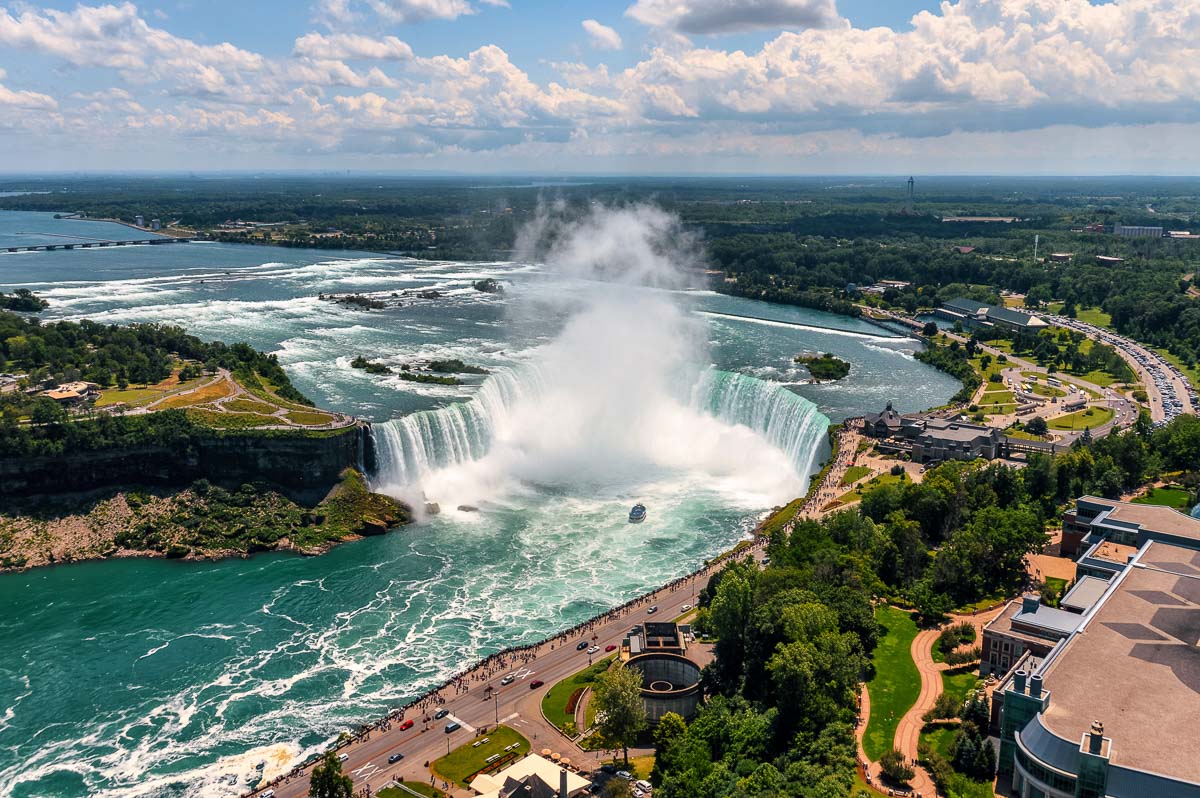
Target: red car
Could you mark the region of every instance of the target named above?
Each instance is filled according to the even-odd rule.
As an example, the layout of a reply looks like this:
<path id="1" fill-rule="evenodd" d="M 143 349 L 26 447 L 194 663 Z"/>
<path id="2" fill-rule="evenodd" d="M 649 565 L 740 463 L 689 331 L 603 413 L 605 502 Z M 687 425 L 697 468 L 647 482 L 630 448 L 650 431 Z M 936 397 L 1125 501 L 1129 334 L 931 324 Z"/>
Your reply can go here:
<path id="1" fill-rule="evenodd" d="M 544 685 L 544 682 L 541 680 L 535 680 L 530 683 L 530 689 L 536 689 Z"/>
<path id="2" fill-rule="evenodd" d="M 606 653 L 608 653 L 616 650 L 617 646 L 615 645 L 609 645 L 604 648 Z"/>
<path id="3" fill-rule="evenodd" d="M 400 730 L 406 730 L 414 726 L 414 720 L 409 719 L 402 722 L 400 726 Z"/>

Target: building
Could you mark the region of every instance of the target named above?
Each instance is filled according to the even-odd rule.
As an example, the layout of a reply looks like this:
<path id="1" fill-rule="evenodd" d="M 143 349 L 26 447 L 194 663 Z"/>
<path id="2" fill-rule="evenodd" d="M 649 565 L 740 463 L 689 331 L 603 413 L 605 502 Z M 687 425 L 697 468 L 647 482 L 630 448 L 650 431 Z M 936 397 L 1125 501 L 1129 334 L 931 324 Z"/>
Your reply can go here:
<path id="1" fill-rule="evenodd" d="M 1109 580 L 1094 576 L 1082 576 L 1076 582 L 1059 601 L 1059 608 L 1081 615 L 1097 603 L 1109 586 Z"/>
<path id="2" fill-rule="evenodd" d="M 631 658 L 625 663 L 625 667 L 637 669 L 641 673 L 642 683 L 640 693 L 648 721 L 656 725 L 666 713 L 676 713 L 688 721 L 695 716 L 702 698 L 700 686 L 701 667 L 682 655 L 659 652 L 639 655 Z"/>
<path id="3" fill-rule="evenodd" d="M 78 381 L 61 384 L 54 388 L 42 393 L 46 396 L 61 404 L 75 404 L 95 398 L 100 393 L 98 384 L 89 382 Z"/>
<path id="4" fill-rule="evenodd" d="M 1071 261 L 1074 257 L 1074 253 L 1052 253 L 1048 255 L 1048 259 L 1052 262 L 1061 263 L 1066 263 Z"/>
<path id="5" fill-rule="evenodd" d="M 946 460 L 973 460 L 979 458 L 990 459 L 1005 456 L 1004 443 L 1005 437 L 1000 430 L 985 426 L 950 419 L 930 418 L 908 433 L 914 436 L 912 443 L 912 459 L 916 462 L 923 462 Z"/>
<path id="6" fill-rule="evenodd" d="M 946 302 L 934 311 L 935 315 L 953 321 L 959 321 L 965 329 L 971 330 L 997 327 L 1007 329 L 1036 331 L 1049 326 L 1045 321 L 1035 315 L 1012 309 L 991 305 L 961 297 Z"/>
<path id="7" fill-rule="evenodd" d="M 512 765 L 494 774 L 479 774 L 470 783 L 471 789 L 482 798 L 574 798 L 587 794 L 591 784 L 587 779 L 549 760 L 535 754 L 530 754 Z"/>
<path id="8" fill-rule="evenodd" d="M 1097 255 L 1096 260 L 1098 265 L 1106 265 L 1110 266 L 1124 263 L 1124 258 L 1112 256 Z"/>
<path id="9" fill-rule="evenodd" d="M 1000 741 L 998 791 L 1026 798 L 1075 796 L 1079 798 L 1200 798 L 1200 735 L 1196 727 L 1200 709 L 1200 549 L 1150 539 L 1139 547 L 1128 566 L 1115 576 L 1101 597 L 1081 615 L 1073 615 L 1078 625 L 1044 655 L 1026 651 L 993 692 L 993 714 L 997 719 Z"/>
<path id="10" fill-rule="evenodd" d="M 632 657 L 647 653 L 664 652 L 682 656 L 686 654 L 689 637 L 691 633 L 690 625 L 678 625 L 672 622 L 649 622 L 632 627 L 628 637 L 623 640 L 622 654 Z"/>
<path id="11" fill-rule="evenodd" d="M 1164 228 L 1160 226 L 1128 226 L 1115 224 L 1113 231 L 1114 235 L 1133 238 L 1159 238 L 1163 237 Z"/>
<path id="12" fill-rule="evenodd" d="M 981 647 L 981 675 L 1007 673 L 1018 660 L 1027 653 L 1040 657 L 1048 655 L 1055 645 L 1075 631 L 1081 620 L 1078 614 L 1041 604 L 1038 595 L 1030 594 L 1010 602 L 1002 613 L 986 625 L 983 631 Z"/>
<path id="13" fill-rule="evenodd" d="M 956 246 L 952 248 L 955 253 L 964 255 L 974 253 L 976 250 L 976 248 L 972 246 Z"/>
<path id="14" fill-rule="evenodd" d="M 136 215 L 134 219 L 134 225 L 137 227 L 145 227 L 145 221 L 144 216 L 140 215 Z"/>
<path id="15" fill-rule="evenodd" d="M 152 219 L 150 223 L 150 229 L 153 231 L 157 231 L 161 229 L 161 221 L 158 219 Z"/>
<path id="16" fill-rule="evenodd" d="M 1200 520 L 1169 507 L 1131 503 L 1085 495 L 1077 499 L 1075 508 L 1063 513 L 1063 537 L 1060 551 L 1066 555 L 1082 555 L 1078 560 L 1083 567 L 1088 557 L 1097 553 L 1110 554 L 1117 550 L 1099 551 L 1102 543 L 1128 547 L 1127 555 L 1151 540 L 1158 540 L 1186 546 L 1200 545 Z M 1105 578 L 1122 569 L 1124 561 L 1119 569 L 1105 566 Z"/>
<path id="17" fill-rule="evenodd" d="M 902 416 L 893 409 L 893 404 L 889 401 L 885 410 L 879 413 L 866 415 L 864 419 L 864 430 L 869 436 L 881 439 L 887 438 L 899 433 L 902 425 Z"/>

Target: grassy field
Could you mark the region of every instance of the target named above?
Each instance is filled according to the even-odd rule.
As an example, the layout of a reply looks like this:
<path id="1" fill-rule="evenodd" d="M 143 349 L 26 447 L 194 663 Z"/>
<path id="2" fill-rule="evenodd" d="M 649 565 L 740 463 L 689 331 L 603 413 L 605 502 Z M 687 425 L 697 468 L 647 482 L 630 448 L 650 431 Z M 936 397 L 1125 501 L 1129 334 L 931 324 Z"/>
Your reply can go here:
<path id="1" fill-rule="evenodd" d="M 170 396 L 157 405 L 154 409 L 159 410 L 187 407 L 203 404 L 228 396 L 233 392 L 233 388 L 227 380 L 220 380 L 212 384 L 204 386 L 189 393 L 182 393 Z"/>
<path id="2" fill-rule="evenodd" d="M 286 415 L 289 420 L 297 424 L 313 426 L 328 424 L 334 421 L 334 417 L 328 414 L 310 411 L 289 411 Z"/>
<path id="3" fill-rule="evenodd" d="M 1112 420 L 1115 414 L 1111 408 L 1103 407 L 1094 407 L 1074 412 L 1048 421 L 1048 425 L 1051 429 L 1060 430 L 1081 430 L 1085 428 L 1093 429 Z"/>
<path id="4" fill-rule="evenodd" d="M 1004 434 L 1015 439 L 1028 440 L 1044 440 L 1044 436 L 1039 436 L 1028 432 L 1023 429 L 1017 429 L 1014 427 L 1010 427 L 1004 430 Z"/>
<path id="5" fill-rule="evenodd" d="M 1133 503 L 1165 506 L 1188 512 L 1193 503 L 1191 494 L 1185 489 L 1177 487 L 1165 487 L 1163 488 L 1153 488 L 1144 495 L 1134 499 Z"/>
<path id="6" fill-rule="evenodd" d="M 849 485 L 870 474 L 872 469 L 866 466 L 850 466 L 847 470 L 840 483 L 843 487 Z"/>
<path id="7" fill-rule="evenodd" d="M 167 379 L 153 385 L 144 385 L 130 386 L 123 390 L 117 388 L 103 389 L 95 403 L 95 407 L 102 407 L 120 403 L 125 403 L 132 407 L 145 405 L 162 398 L 176 391 L 188 390 L 202 384 L 212 378 L 207 376 L 194 379 L 181 384 L 178 378 L 178 371 L 174 371 Z"/>
<path id="8" fill-rule="evenodd" d="M 873 653 L 874 676 L 868 683 L 871 707 L 869 720 L 863 739 L 863 749 L 870 760 L 876 761 L 893 746 L 896 729 L 900 719 L 916 700 L 920 691 L 920 675 L 911 655 L 911 644 L 917 633 L 916 624 L 908 612 L 885 606 L 876 609 L 875 618 L 886 631 Z"/>
<path id="9" fill-rule="evenodd" d="M 444 779 L 455 783 L 465 788 L 469 787 L 468 780 L 487 765 L 486 760 L 494 754 L 504 755 L 504 749 L 514 743 L 519 743 L 518 747 L 512 750 L 520 756 L 530 753 L 530 745 L 528 740 L 518 732 L 509 727 L 501 725 L 482 737 L 468 742 L 433 762 L 432 766 L 434 773 Z M 476 747 L 475 743 L 486 738 L 487 742 Z"/>
<path id="10" fill-rule="evenodd" d="M 427 784 L 421 782 L 403 781 L 404 786 L 419 794 L 428 798 L 445 798 L 445 793 Z M 386 787 L 375 793 L 377 798 L 412 798 L 411 794 L 395 787 Z"/>
<path id="11" fill-rule="evenodd" d="M 562 731 L 567 723 L 574 724 L 574 714 L 567 714 L 566 705 L 576 689 L 590 687 L 601 673 L 606 671 L 615 657 L 610 656 L 593 664 L 558 682 L 547 692 L 542 701 L 542 711 L 552 724 Z"/>
<path id="12" fill-rule="evenodd" d="M 210 427 L 220 429 L 250 429 L 279 424 L 279 420 L 256 414 L 240 413 L 225 413 L 204 409 L 190 408 L 186 411 L 191 419 L 197 423 Z"/>
<path id="13" fill-rule="evenodd" d="M 270 404 L 256 400 L 240 398 L 228 401 L 223 403 L 223 407 L 227 410 L 236 412 L 257 413 L 270 415 L 275 412 L 278 408 Z"/>

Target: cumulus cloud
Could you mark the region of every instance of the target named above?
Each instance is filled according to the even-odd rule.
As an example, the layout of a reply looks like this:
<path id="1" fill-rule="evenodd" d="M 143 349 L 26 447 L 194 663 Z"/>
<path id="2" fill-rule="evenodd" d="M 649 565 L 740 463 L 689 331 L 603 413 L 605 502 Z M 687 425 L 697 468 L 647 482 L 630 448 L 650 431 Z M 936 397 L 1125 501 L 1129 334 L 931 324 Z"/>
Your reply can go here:
<path id="1" fill-rule="evenodd" d="M 0 128 L 59 125 L 81 140 L 135 129 L 197 137 L 245 128 L 250 138 L 303 152 L 419 153 L 430 158 L 485 151 L 531 158 L 536 165 L 557 152 L 623 160 L 669 153 L 730 160 L 782 153 L 805 159 L 845 141 L 900 150 L 900 143 L 970 132 L 1036 131 L 1058 123 L 1100 127 L 1200 122 L 1200 11 L 1177 0 L 1116 0 L 1095 6 L 1088 0 L 950 0 L 915 16 L 905 29 L 857 29 L 836 17 L 833 2 L 701 0 L 637 0 L 628 14 L 654 25 L 654 45 L 624 69 L 569 63 L 550 64 L 554 78 L 534 78 L 501 47 L 476 41 L 465 56 L 419 56 L 399 37 L 355 29 L 305 33 L 294 40 L 290 55 L 266 56 L 231 43 L 203 44 L 150 24 L 131 3 L 46 10 L 24 4 L 0 10 L 0 50 L 17 58 L 19 51 L 35 52 L 67 66 L 92 68 L 88 95 L 0 88 L 0 105 L 45 112 L 0 114 Z M 316 10 L 379 23 L 377 14 L 390 13 L 411 22 L 482 11 L 482 0 L 323 0 Z M 681 32 L 718 32 L 802 7 L 824 13 L 822 24 L 801 25 L 799 15 L 755 50 L 693 45 Z M 619 34 L 595 20 L 584 20 L 583 28 L 595 48 L 622 46 Z"/>
<path id="2" fill-rule="evenodd" d="M 587 19 L 580 23 L 586 32 L 593 47 L 602 50 L 620 50 L 623 45 L 620 35 L 612 28 L 601 23 L 594 19 Z"/>
<path id="3" fill-rule="evenodd" d="M 410 46 L 394 36 L 386 36 L 379 40 L 367 36 L 351 34 L 333 34 L 328 36 L 313 32 L 296 39 L 293 49 L 295 55 L 309 58 L 331 60 L 408 60 L 414 55 Z"/>
<path id="4" fill-rule="evenodd" d="M 628 16 L 646 25 L 672 29 L 689 34 L 722 34 L 774 28 L 821 28 L 833 26 L 839 19 L 834 0 L 637 0 L 626 12 Z"/>

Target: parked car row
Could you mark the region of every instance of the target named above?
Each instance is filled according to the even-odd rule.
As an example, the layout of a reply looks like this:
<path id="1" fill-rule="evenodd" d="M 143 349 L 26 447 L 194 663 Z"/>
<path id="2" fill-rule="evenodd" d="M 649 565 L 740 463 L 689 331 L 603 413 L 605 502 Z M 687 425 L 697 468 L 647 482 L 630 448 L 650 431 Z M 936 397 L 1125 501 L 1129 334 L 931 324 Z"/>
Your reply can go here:
<path id="1" fill-rule="evenodd" d="M 1132 358 L 1150 375 L 1162 400 L 1164 420 L 1154 423 L 1156 427 L 1165 424 L 1179 415 L 1200 407 L 1200 396 L 1181 369 L 1154 353 L 1131 340 L 1078 320 L 1056 316 L 1052 319 L 1057 324 L 1083 333 L 1113 347 Z M 1188 390 L 1188 399 L 1190 403 L 1186 405 L 1176 390 L 1176 384 L 1169 375 L 1174 375 Z"/>

